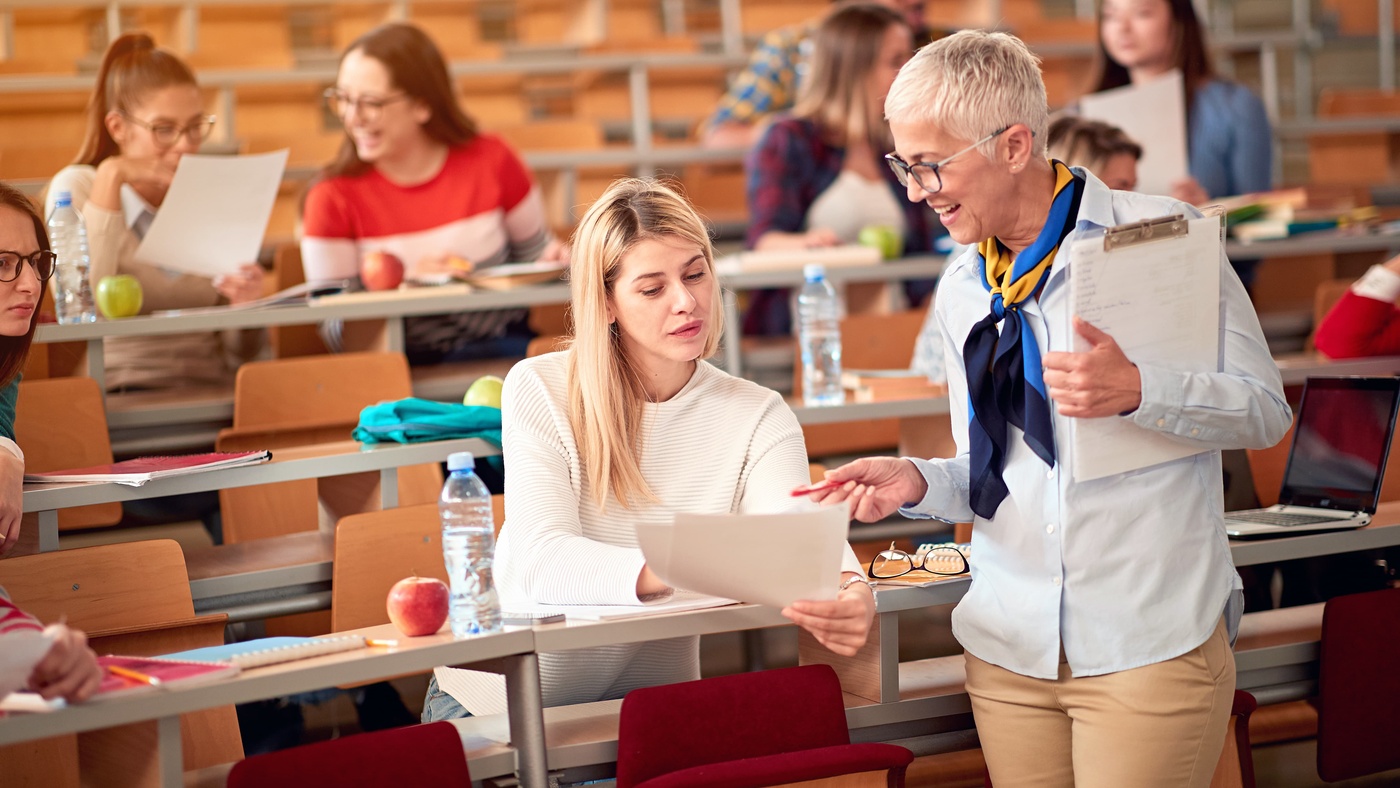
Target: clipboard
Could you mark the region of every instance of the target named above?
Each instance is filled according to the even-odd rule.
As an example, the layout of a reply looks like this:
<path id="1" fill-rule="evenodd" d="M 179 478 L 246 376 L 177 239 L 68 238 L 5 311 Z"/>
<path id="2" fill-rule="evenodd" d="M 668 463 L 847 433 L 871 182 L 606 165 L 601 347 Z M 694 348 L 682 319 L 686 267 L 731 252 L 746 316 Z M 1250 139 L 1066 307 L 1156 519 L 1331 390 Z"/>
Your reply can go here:
<path id="1" fill-rule="evenodd" d="M 1220 285 L 1224 225 L 1219 215 L 1192 219 L 1179 214 L 1131 223 L 1086 234 L 1076 241 L 1070 275 L 1071 312 L 1111 335 L 1133 363 L 1186 372 L 1211 372 L 1219 367 Z M 1094 480 L 1182 458 L 1205 451 L 1187 441 L 1138 426 L 1127 418 L 1071 419 L 1069 466 L 1076 482 Z M 1074 335 L 1075 351 L 1088 350 L 1087 342 L 1075 334 L 1068 322 L 1064 329 Z"/>

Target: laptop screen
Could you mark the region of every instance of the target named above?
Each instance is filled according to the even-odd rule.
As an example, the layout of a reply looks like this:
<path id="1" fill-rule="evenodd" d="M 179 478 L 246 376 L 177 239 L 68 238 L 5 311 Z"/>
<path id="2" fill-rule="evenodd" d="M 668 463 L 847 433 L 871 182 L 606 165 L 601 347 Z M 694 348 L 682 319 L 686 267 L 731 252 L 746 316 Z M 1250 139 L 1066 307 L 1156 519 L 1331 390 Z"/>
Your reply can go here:
<path id="1" fill-rule="evenodd" d="M 1375 512 L 1395 422 L 1397 402 L 1400 398 L 1400 378 L 1337 377 L 1339 378 L 1308 378 L 1300 407 L 1280 498 L 1280 503 L 1342 510 Z"/>

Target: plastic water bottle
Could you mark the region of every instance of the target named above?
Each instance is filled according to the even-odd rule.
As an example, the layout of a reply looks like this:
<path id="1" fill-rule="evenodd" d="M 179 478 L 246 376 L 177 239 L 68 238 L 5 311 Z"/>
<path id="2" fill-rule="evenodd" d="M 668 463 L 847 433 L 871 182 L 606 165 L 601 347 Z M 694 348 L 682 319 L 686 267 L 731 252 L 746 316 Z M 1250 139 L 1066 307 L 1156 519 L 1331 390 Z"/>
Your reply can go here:
<path id="1" fill-rule="evenodd" d="M 495 538 L 490 492 L 474 471 L 474 456 L 467 451 L 448 456 L 449 475 L 439 500 L 444 558 L 450 585 L 450 621 L 453 634 L 457 637 L 497 631 L 501 629 L 501 611 L 492 573 Z"/>
<path id="2" fill-rule="evenodd" d="M 72 206 L 71 193 L 64 191 L 56 194 L 55 206 L 46 223 L 52 248 L 57 256 L 54 296 L 58 323 L 63 324 L 96 321 L 95 303 L 89 279 L 90 263 L 87 235 L 81 214 Z"/>
<path id="3" fill-rule="evenodd" d="M 826 280 L 823 266 L 811 264 L 804 267 L 804 284 L 797 296 L 797 308 L 803 375 L 803 403 L 808 406 L 839 405 L 845 400 L 841 381 L 841 342 L 839 325 L 840 309 L 839 301 L 833 286 Z"/>

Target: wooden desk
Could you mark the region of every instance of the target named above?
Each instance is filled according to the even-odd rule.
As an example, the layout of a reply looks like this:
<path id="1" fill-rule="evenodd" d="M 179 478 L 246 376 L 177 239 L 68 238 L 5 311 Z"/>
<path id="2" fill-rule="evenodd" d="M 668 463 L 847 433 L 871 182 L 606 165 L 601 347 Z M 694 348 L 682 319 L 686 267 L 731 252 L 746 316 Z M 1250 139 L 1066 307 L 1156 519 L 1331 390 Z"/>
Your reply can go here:
<path id="1" fill-rule="evenodd" d="M 449 633 L 404 640 L 390 624 L 353 631 L 366 637 L 398 639 L 401 647 L 365 649 L 244 671 L 229 680 L 134 695 L 109 697 L 49 713 L 0 718 L 0 746 L 156 719 L 158 735 L 156 753 L 163 787 L 183 786 L 179 715 L 186 712 L 296 694 L 334 686 L 370 682 L 394 676 L 426 672 L 439 665 L 476 666 L 506 673 L 511 737 L 515 752 L 515 768 L 525 786 L 547 785 L 539 680 L 532 630 L 516 627 L 500 633 L 456 640 Z M 509 755 L 504 747 L 495 755 Z"/>
<path id="2" fill-rule="evenodd" d="M 26 484 L 23 495 L 23 512 L 38 512 L 40 552 L 58 549 L 57 510 L 68 507 L 116 501 L 125 501 L 272 483 L 380 471 L 382 504 L 387 509 L 397 505 L 397 469 L 402 466 L 444 461 L 452 452 L 469 451 L 478 456 L 494 456 L 500 453 L 497 447 L 481 439 L 469 438 L 424 443 L 363 445 L 352 440 L 275 451 L 273 460 L 263 464 L 224 469 L 154 480 L 140 487 L 107 483 L 85 484 Z"/>

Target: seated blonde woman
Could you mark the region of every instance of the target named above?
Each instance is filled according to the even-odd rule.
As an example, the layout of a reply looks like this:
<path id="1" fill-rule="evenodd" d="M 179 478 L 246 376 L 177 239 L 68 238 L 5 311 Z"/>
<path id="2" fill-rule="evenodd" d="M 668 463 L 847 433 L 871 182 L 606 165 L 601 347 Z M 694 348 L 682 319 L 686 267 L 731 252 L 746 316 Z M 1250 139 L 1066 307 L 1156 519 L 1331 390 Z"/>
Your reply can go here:
<path id="1" fill-rule="evenodd" d="M 503 604 L 638 604 L 640 599 L 670 590 L 647 565 L 635 539 L 637 524 L 669 522 L 677 512 L 714 514 L 775 512 L 792 508 L 791 490 L 808 484 L 809 474 L 803 435 L 796 418 L 777 393 L 719 370 L 705 360 L 716 351 L 722 331 L 721 298 L 707 228 L 688 203 L 673 190 L 650 180 L 617 181 L 587 212 L 575 233 L 571 279 L 575 337 L 570 349 L 521 361 L 508 374 L 503 393 L 503 449 L 506 468 L 506 514 L 496 554 L 495 571 Z M 622 698 L 630 689 L 700 678 L 698 636 L 540 655 L 544 703 L 553 706 Z M 848 547 L 843 562 L 843 578 L 833 600 L 796 602 L 782 612 L 837 654 L 851 655 L 866 642 L 875 604 L 857 559 Z M 504 683 L 500 676 L 439 667 L 425 705 L 424 721 L 504 711 Z"/>

